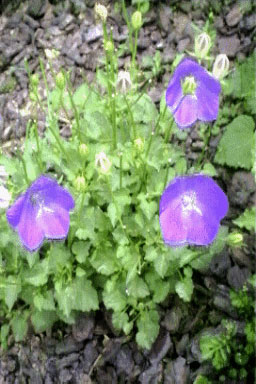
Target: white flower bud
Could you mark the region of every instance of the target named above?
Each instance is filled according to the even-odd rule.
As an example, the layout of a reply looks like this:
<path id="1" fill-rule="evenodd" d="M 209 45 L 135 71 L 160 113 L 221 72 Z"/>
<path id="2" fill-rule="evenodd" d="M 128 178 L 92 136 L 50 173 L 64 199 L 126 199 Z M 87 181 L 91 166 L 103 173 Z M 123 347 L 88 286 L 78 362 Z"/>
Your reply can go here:
<path id="1" fill-rule="evenodd" d="M 102 22 L 106 22 L 106 21 L 108 14 L 107 8 L 103 5 L 98 3 L 96 3 L 94 10 L 95 10 L 95 14 L 96 18 L 101 20 Z"/>
<path id="2" fill-rule="evenodd" d="M 117 91 L 122 92 L 120 93 L 125 93 L 130 89 L 132 84 L 131 82 L 130 73 L 126 71 L 122 71 L 122 70 L 118 73 L 117 84 L 116 82 Z"/>
<path id="3" fill-rule="evenodd" d="M 96 155 L 95 160 L 95 166 L 98 167 L 99 167 L 101 173 L 106 174 L 109 172 L 110 168 L 112 163 L 111 162 L 108 158 L 104 152 L 100 152 L 100 153 Z"/>
<path id="4" fill-rule="evenodd" d="M 210 36 L 206 33 L 204 32 L 197 36 L 195 40 L 195 54 L 198 58 L 202 58 L 201 59 L 206 57 L 210 49 L 211 45 L 211 41 Z"/>
<path id="5" fill-rule="evenodd" d="M 226 54 L 219 54 L 216 58 L 213 66 L 213 70 L 212 72 L 214 77 L 220 80 L 224 78 L 227 74 L 229 69 L 229 60 Z"/>

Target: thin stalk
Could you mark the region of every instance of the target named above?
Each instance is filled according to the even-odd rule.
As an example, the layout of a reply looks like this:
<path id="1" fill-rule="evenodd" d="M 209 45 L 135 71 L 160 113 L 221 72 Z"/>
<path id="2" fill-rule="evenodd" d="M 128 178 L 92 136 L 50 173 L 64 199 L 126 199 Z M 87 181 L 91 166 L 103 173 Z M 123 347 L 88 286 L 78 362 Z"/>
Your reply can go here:
<path id="1" fill-rule="evenodd" d="M 120 186 L 120 190 L 122 187 L 122 175 L 123 171 L 122 166 L 122 159 L 123 161 L 122 157 L 123 157 L 121 153 L 120 158 L 120 184 L 119 182 Z"/>
<path id="2" fill-rule="evenodd" d="M 195 168 L 201 166 L 201 163 L 204 157 L 206 150 L 207 147 L 209 143 L 211 135 L 211 126 L 209 125 L 208 124 L 206 134 L 204 136 L 204 146 L 198 159 L 196 163 Z"/>
<path id="3" fill-rule="evenodd" d="M 67 90 L 70 100 L 72 107 L 74 111 L 76 124 L 77 132 L 78 137 L 80 142 L 82 142 L 81 133 L 81 129 L 80 125 L 79 116 L 77 109 L 74 102 L 72 94 L 70 90 L 71 89 L 71 85 L 68 76 L 67 79 Z"/>
<path id="4" fill-rule="evenodd" d="M 133 116 L 130 106 L 127 99 L 125 95 L 124 94 L 124 99 L 126 103 L 127 107 L 131 120 L 133 131 L 133 139 L 135 140 L 137 136 L 136 127 Z"/>
<path id="5" fill-rule="evenodd" d="M 167 143 L 169 142 L 170 136 L 174 122 L 174 118 L 173 118 L 167 130 L 166 129 L 165 140 L 164 138 L 166 144 Z"/>

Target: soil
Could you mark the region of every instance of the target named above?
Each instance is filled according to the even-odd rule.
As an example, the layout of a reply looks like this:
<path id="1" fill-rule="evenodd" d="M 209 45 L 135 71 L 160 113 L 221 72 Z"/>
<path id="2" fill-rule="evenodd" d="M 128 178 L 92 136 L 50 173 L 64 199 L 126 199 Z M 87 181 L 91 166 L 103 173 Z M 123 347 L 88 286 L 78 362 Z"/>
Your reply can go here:
<path id="1" fill-rule="evenodd" d="M 193 275 L 196 285 L 193 301 L 187 306 L 172 294 L 160 307 L 161 325 L 159 336 L 150 351 L 140 350 L 134 341 L 133 335 L 126 337 L 112 328 L 111 315 L 103 306 L 95 314 L 81 314 L 75 325 L 71 326 L 58 322 L 47 332 L 35 336 L 32 324 L 25 342 L 15 343 L 12 336 L 8 340 L 8 352 L 0 351 L 0 384 L 10 384 L 97 383 L 102 384 L 131 383 L 152 384 L 193 383 L 199 371 L 211 377 L 213 370 L 211 364 L 202 363 L 198 341 L 198 336 L 210 321 L 214 331 L 218 331 L 221 318 L 226 317 L 236 321 L 238 326 L 243 330 L 244 323 L 230 304 L 228 293 L 230 288 L 240 288 L 249 276 L 254 273 L 255 241 L 254 234 L 246 233 L 244 241 L 245 247 L 231 250 L 227 247 L 213 259 L 206 273 Z M 3 151 L 15 154 L 15 148 L 23 142 L 27 122 L 33 115 L 29 100 L 28 78 L 24 65 L 25 57 L 32 72 L 39 72 L 39 56 L 47 65 L 44 49 L 57 49 L 61 53 L 54 62 L 54 70 L 58 71 L 62 67 L 71 70 L 71 77 L 74 88 L 83 81 L 82 73 L 92 82 L 102 52 L 102 30 L 95 24 L 93 7 L 96 1 L 69 0 L 63 1 L 31 0 L 23 2 L 16 1 L 2 1 L 0 21 L 0 138 Z M 227 53 L 232 66 L 236 60 L 241 61 L 252 52 L 255 44 L 256 22 L 255 14 L 239 12 L 239 1 L 172 1 L 173 8 L 166 2 L 151 1 L 151 10 L 146 14 L 143 27 L 139 34 L 138 49 L 139 63 L 147 70 L 143 58 L 147 55 L 153 56 L 156 50 L 160 51 L 164 69 L 152 83 L 148 92 L 157 106 L 170 77 L 170 67 L 176 53 L 193 50 L 193 23 L 200 27 L 204 25 L 212 8 L 219 14 L 213 21 L 217 34 L 213 54 Z M 233 227 L 232 220 L 255 203 L 256 198 L 254 179 L 249 172 L 221 167 L 217 167 L 219 177 L 217 182 L 229 196 L 230 210 L 223 224 Z M 115 43 L 121 43 L 126 40 L 128 31 L 119 13 L 114 13 L 114 2 L 103 2 L 108 6 L 109 22 L 112 26 Z M 199 156 L 202 144 L 196 126 L 189 131 L 185 141 L 186 155 L 189 164 Z M 214 157 L 219 137 L 212 137 L 208 150 L 208 158 L 210 162 Z M 120 69 L 124 69 L 130 59 L 127 51 L 120 59 Z M 45 116 L 39 113 L 39 130 L 42 135 L 45 127 Z M 253 383 L 252 371 L 246 381 L 226 381 L 226 383 Z M 64 123 L 60 133 L 64 137 L 71 136 L 68 128 Z M 47 66 L 49 82 L 53 81 Z M 129 13 L 134 9 L 129 5 Z"/>

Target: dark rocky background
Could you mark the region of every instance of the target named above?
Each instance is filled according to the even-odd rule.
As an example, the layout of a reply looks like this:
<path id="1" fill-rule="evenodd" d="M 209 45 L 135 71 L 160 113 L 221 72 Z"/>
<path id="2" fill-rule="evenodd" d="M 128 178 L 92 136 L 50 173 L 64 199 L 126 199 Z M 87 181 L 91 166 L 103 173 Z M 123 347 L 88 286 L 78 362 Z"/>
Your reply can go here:
<path id="1" fill-rule="evenodd" d="M 220 320 L 226 316 L 236 321 L 242 335 L 244 323 L 230 304 L 228 292 L 230 287 L 240 288 L 250 274 L 254 273 L 255 241 L 253 234 L 246 234 L 244 240 L 246 247 L 232 250 L 225 248 L 221 254 L 215 257 L 205 275 L 194 274 L 196 286 L 193 300 L 188 306 L 172 295 L 160 308 L 161 326 L 159 337 L 150 351 L 140 351 L 132 339 L 116 333 L 111 324 L 111 315 L 103 308 L 95 314 L 81 316 L 73 327 L 58 322 L 47 334 L 34 335 L 32 326 L 25 342 L 15 343 L 12 337 L 9 338 L 9 348 L 6 354 L 0 348 L 0 384 L 10 384 L 97 383 L 101 384 L 130 383 L 152 384 L 156 383 L 173 384 L 192 383 L 200 370 L 211 376 L 212 368 L 210 364 L 202 364 L 198 342 L 199 333 L 210 323 L 214 331 L 218 331 Z M 57 71 L 62 67 L 71 70 L 71 77 L 74 88 L 83 81 L 82 73 L 93 82 L 96 66 L 103 54 L 102 45 L 102 29 L 94 23 L 94 0 L 76 0 L 56 1 L 38 0 L 21 2 L 17 0 L 9 1 L 0 1 L 0 138 L 3 151 L 15 154 L 16 147 L 22 145 L 28 120 L 34 116 L 29 99 L 28 78 L 24 65 L 26 58 L 32 73 L 39 73 L 39 57 L 43 58 L 47 69 L 49 83 L 53 82 L 45 55 L 45 49 L 56 49 L 61 53 L 53 62 L 53 68 Z M 255 49 L 256 19 L 255 11 L 241 13 L 237 1 L 204 0 L 174 1 L 150 1 L 151 9 L 145 16 L 138 43 L 138 58 L 143 70 L 147 71 L 147 64 L 143 62 L 143 57 L 154 54 L 157 49 L 161 52 L 163 68 L 150 85 L 149 94 L 157 106 L 169 80 L 171 64 L 177 52 L 193 49 L 194 33 L 191 22 L 202 28 L 212 10 L 214 14 L 214 24 L 217 34 L 213 54 L 226 53 L 232 65 L 235 60 L 241 61 Z M 232 227 L 231 220 L 256 201 L 255 185 L 252 175 L 248 172 L 217 167 L 221 185 L 229 195 L 230 211 L 223 223 Z M 129 33 L 120 13 L 114 13 L 114 1 L 102 1 L 108 8 L 109 14 L 108 25 L 112 25 L 115 44 L 125 43 Z M 197 158 L 203 144 L 196 127 L 189 131 L 185 142 L 187 159 L 190 163 Z M 213 159 L 221 133 L 210 140 L 209 157 Z M 129 62 L 129 52 L 125 50 L 119 61 L 121 69 Z M 39 121 L 39 132 L 44 133 L 45 116 L 40 112 L 37 117 Z M 63 123 L 61 131 L 62 137 L 70 137 L 69 127 Z M 254 381 L 249 375 L 248 384 Z M 243 383 L 237 380 L 228 383 Z M 133 12 L 128 3 L 128 11 Z"/>

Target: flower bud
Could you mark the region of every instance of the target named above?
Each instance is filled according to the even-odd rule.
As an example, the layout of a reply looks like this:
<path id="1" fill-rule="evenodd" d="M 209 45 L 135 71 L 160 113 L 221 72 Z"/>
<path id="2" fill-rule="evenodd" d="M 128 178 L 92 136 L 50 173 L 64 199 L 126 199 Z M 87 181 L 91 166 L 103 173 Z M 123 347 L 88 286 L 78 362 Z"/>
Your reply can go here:
<path id="1" fill-rule="evenodd" d="M 5 187 L 0 185 L 0 208 L 6 209 L 9 205 L 10 199 L 11 201 L 11 196 L 7 189 Z"/>
<path id="2" fill-rule="evenodd" d="M 104 174 L 107 174 L 109 171 L 111 167 L 111 162 L 108 158 L 104 152 L 100 152 L 100 153 L 96 155 L 95 160 L 95 166 L 98 167 L 99 167 L 99 171 Z"/>
<path id="3" fill-rule="evenodd" d="M 134 140 L 134 144 L 135 148 L 137 151 L 138 152 L 143 152 L 144 148 L 144 141 L 140 138 L 138 138 Z"/>
<path id="4" fill-rule="evenodd" d="M 118 91 L 122 93 L 126 93 L 131 87 L 132 85 L 130 75 L 130 73 L 126 71 L 122 71 L 122 69 L 118 74 L 116 86 L 117 90 Z"/>
<path id="5" fill-rule="evenodd" d="M 213 70 L 212 72 L 214 77 L 220 80 L 224 78 L 227 74 L 229 69 L 229 60 L 226 54 L 219 54 L 216 58 L 213 66 Z"/>
<path id="6" fill-rule="evenodd" d="M 86 189 L 86 182 L 84 177 L 83 176 L 79 176 L 75 178 L 74 185 L 75 189 L 79 192 L 84 192 Z"/>
<path id="7" fill-rule="evenodd" d="M 184 95 L 191 94 L 193 95 L 194 94 L 197 87 L 197 85 L 194 77 L 192 76 L 186 76 L 182 82 L 181 87 L 182 85 L 182 90 Z"/>
<path id="8" fill-rule="evenodd" d="M 38 74 L 33 74 L 31 77 L 31 82 L 32 86 L 37 87 L 39 82 L 39 78 Z"/>
<path id="9" fill-rule="evenodd" d="M 30 92 L 29 95 L 30 100 L 35 102 L 36 100 L 37 102 L 37 98 L 35 93 L 34 92 Z"/>
<path id="10" fill-rule="evenodd" d="M 107 52 L 112 53 L 114 50 L 114 43 L 113 45 L 112 41 L 109 40 L 104 43 L 104 48 Z"/>
<path id="11" fill-rule="evenodd" d="M 142 20 L 142 15 L 140 11 L 137 11 L 132 14 L 131 23 L 132 21 L 132 27 L 136 30 L 140 29 L 143 23 Z"/>
<path id="12" fill-rule="evenodd" d="M 206 33 L 202 33 L 196 37 L 195 42 L 195 55 L 199 58 L 201 59 L 206 57 L 210 49 L 211 45 L 211 41 L 210 36 Z"/>
<path id="13" fill-rule="evenodd" d="M 59 72 L 56 77 L 56 84 L 59 89 L 63 90 L 65 87 L 66 82 L 64 74 L 61 72 Z"/>
<path id="14" fill-rule="evenodd" d="M 107 17 L 108 13 L 107 8 L 105 6 L 98 3 L 96 3 L 95 7 L 94 7 L 96 19 L 100 19 L 102 22 L 106 22 Z"/>
<path id="15" fill-rule="evenodd" d="M 84 143 L 83 143 L 79 145 L 79 152 L 82 157 L 87 157 L 88 153 L 89 153 L 89 149 L 87 145 Z"/>
<path id="16" fill-rule="evenodd" d="M 234 247 L 238 247 L 242 245 L 243 243 L 243 235 L 241 233 L 237 232 L 230 232 L 227 238 L 229 246 Z"/>

